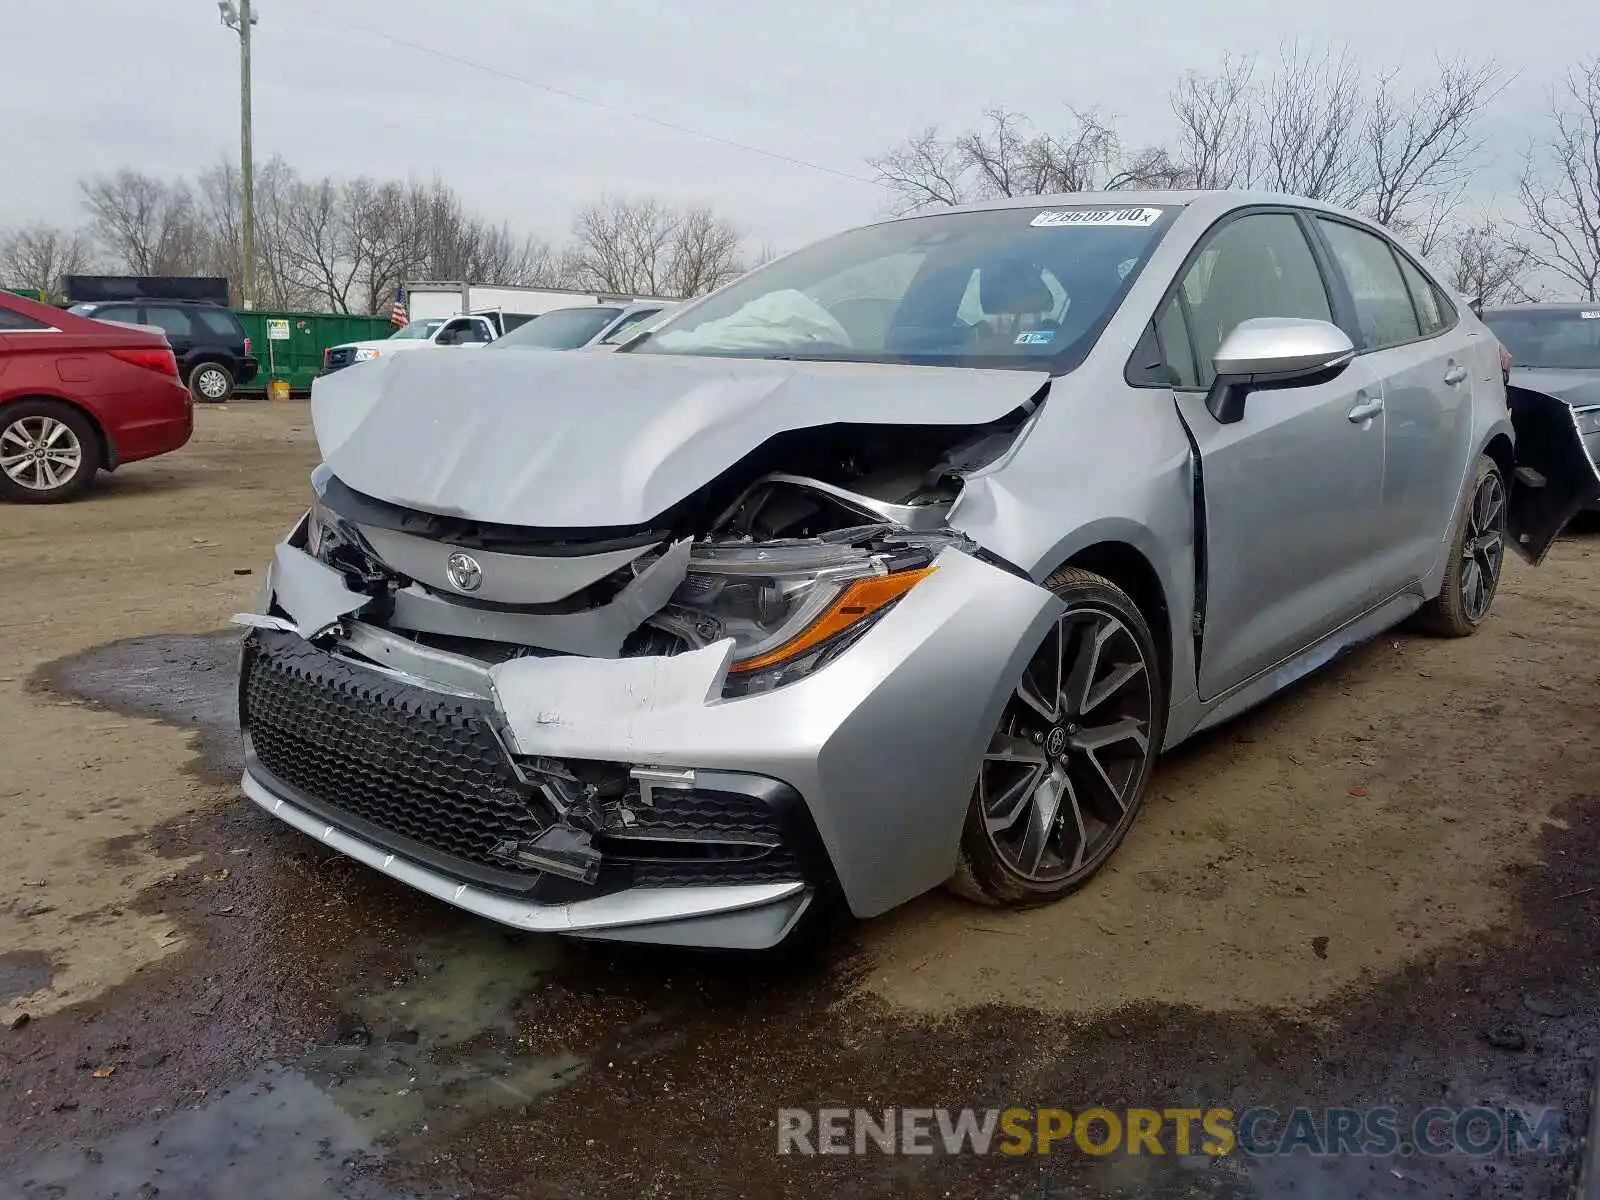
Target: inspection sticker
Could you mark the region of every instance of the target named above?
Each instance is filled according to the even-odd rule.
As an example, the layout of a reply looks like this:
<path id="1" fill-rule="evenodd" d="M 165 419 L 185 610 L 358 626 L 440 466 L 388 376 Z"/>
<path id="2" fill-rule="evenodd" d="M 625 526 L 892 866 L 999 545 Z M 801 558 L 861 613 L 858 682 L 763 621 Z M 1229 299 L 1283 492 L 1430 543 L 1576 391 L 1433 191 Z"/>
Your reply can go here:
<path id="1" fill-rule="evenodd" d="M 1600 311 L 1581 311 L 1580 318 L 1584 320 L 1600 319 Z"/>
<path id="2" fill-rule="evenodd" d="M 1030 222 L 1031 226 L 1042 227 L 1088 226 L 1113 227 L 1149 227 L 1162 217 L 1162 209 L 1149 207 L 1133 207 L 1129 208 L 1078 208 L 1062 210 L 1047 210 L 1037 213 Z"/>
<path id="3" fill-rule="evenodd" d="M 1055 334 L 1054 330 L 1032 330 L 1020 332 L 1016 337 L 1014 344 L 1021 345 L 1039 345 L 1048 344 L 1053 341 Z"/>

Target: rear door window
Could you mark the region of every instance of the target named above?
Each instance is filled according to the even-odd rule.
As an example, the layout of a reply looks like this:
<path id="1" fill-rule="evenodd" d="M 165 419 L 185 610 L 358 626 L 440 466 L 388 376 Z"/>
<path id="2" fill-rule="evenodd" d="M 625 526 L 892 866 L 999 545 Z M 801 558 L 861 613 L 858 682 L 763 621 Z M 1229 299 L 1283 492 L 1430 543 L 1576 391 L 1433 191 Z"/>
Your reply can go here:
<path id="1" fill-rule="evenodd" d="M 1318 216 L 1317 221 L 1351 294 L 1363 347 L 1375 351 L 1421 337 L 1421 325 L 1395 254 L 1385 240 L 1367 231 L 1339 221 Z"/>
<path id="2" fill-rule="evenodd" d="M 152 306 L 145 309 L 147 324 L 160 328 L 170 336 L 192 337 L 193 326 L 185 310 Z"/>
<path id="3" fill-rule="evenodd" d="M 1454 325 L 1455 313 L 1439 291 L 1415 264 L 1402 253 L 1397 258 L 1416 310 L 1422 336 L 1429 337 L 1444 331 Z"/>

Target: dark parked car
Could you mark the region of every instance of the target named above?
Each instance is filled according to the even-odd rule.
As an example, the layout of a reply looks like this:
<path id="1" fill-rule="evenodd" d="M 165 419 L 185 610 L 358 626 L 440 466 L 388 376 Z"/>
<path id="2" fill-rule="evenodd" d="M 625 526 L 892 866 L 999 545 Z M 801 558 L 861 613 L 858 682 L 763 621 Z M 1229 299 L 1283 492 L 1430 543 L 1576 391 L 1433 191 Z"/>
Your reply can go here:
<path id="1" fill-rule="evenodd" d="M 1589 454 L 1600 462 L 1600 302 L 1526 304 L 1484 310 L 1482 318 L 1509 353 L 1508 396 L 1514 411 L 1529 393 L 1551 397 L 1568 405 Z"/>
<path id="2" fill-rule="evenodd" d="M 69 499 L 89 485 L 99 470 L 177 450 L 189 440 L 193 429 L 193 403 L 180 378 L 173 351 L 157 330 L 132 328 L 82 317 L 0 292 L 0 499 L 47 504 Z"/>
<path id="3" fill-rule="evenodd" d="M 224 402 L 231 396 L 236 386 L 250 382 L 258 372 L 258 361 L 251 355 L 252 345 L 237 317 L 227 308 L 209 303 L 178 300 L 139 299 L 74 305 L 69 311 L 75 315 L 122 323 L 152 326 L 164 331 L 175 355 L 181 376 L 198 402 Z"/>

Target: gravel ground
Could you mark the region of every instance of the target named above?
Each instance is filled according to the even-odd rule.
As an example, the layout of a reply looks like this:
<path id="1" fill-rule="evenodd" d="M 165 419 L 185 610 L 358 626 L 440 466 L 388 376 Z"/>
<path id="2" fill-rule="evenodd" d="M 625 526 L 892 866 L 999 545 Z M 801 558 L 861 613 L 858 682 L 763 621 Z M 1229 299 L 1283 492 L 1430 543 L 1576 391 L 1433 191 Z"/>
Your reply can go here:
<path id="1" fill-rule="evenodd" d="M 0 510 L 0 794 L 13 831 L 0 845 L 0 1194 L 9 1197 L 879 1196 L 1557 1196 L 1570 1184 L 1600 1030 L 1600 880 L 1593 809 L 1600 790 L 1600 628 L 1593 605 L 1600 536 L 1579 530 L 1537 572 L 1511 563 L 1490 625 L 1462 643 L 1395 634 L 1363 648 L 1271 704 L 1171 755 L 1116 864 L 1071 901 L 1022 914 L 997 914 L 931 895 L 873 923 L 833 922 L 805 944 L 756 958 L 599 948 L 507 934 L 407 892 L 259 815 L 237 798 L 233 642 L 218 630 L 253 598 L 272 544 L 300 511 L 315 453 L 303 404 L 238 404 L 201 410 L 195 443 L 178 454 L 118 472 L 80 504 Z M 1568 1151 L 1513 1159 L 1194 1159 L 1174 1157 L 778 1157 L 773 1122 L 778 1107 L 1200 1105 L 1469 1106 L 1478 1103 L 1561 1109 Z"/>

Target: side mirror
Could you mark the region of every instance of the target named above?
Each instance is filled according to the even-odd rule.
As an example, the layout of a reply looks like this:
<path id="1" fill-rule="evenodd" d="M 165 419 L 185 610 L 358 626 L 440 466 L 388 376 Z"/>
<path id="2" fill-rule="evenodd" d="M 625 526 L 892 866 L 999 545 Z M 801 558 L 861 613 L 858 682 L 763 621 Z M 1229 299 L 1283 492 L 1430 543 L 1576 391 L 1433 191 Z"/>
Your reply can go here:
<path id="1" fill-rule="evenodd" d="M 1220 423 L 1233 423 L 1242 420 L 1245 398 L 1251 391 L 1309 385 L 1335 379 L 1353 359 L 1356 351 L 1349 337 L 1339 327 L 1321 320 L 1269 317 L 1243 320 L 1224 340 L 1213 357 L 1215 379 L 1207 398 L 1207 408 Z"/>

